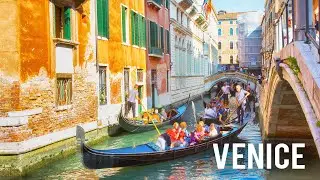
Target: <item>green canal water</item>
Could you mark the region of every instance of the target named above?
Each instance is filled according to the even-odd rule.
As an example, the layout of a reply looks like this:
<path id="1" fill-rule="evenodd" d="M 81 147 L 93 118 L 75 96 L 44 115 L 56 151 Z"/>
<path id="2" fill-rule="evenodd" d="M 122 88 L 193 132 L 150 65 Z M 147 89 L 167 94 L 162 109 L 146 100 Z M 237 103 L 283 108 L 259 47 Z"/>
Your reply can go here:
<path id="1" fill-rule="evenodd" d="M 82 166 L 80 154 L 72 155 L 64 159 L 60 160 L 34 172 L 23 179 L 112 179 L 119 180 L 123 179 L 138 180 L 161 180 L 166 179 L 173 180 L 196 179 L 202 180 L 209 179 L 296 179 L 320 179 L 320 163 L 318 157 L 304 157 L 305 170 L 265 170 L 253 169 L 237 170 L 232 168 L 232 150 L 229 150 L 227 157 L 226 166 L 224 170 L 218 170 L 213 155 L 213 150 L 209 150 L 205 152 L 191 156 L 166 162 L 159 163 L 151 165 L 134 167 L 118 168 L 95 170 L 89 170 Z M 94 148 L 104 149 L 108 149 L 136 145 L 154 140 L 157 136 L 156 130 L 138 134 L 123 134 L 117 137 L 111 137 L 99 144 L 94 146 Z M 234 142 L 251 143 L 257 144 L 262 142 L 259 126 L 259 121 L 256 119 L 248 125 Z M 194 120 L 191 114 L 185 114 L 184 119 L 191 126 L 193 126 Z M 202 101 L 195 101 L 195 106 L 197 111 L 201 110 Z M 244 150 L 244 157 L 243 164 L 247 164 L 247 150 Z M 193 111 L 187 111 L 190 113 Z"/>

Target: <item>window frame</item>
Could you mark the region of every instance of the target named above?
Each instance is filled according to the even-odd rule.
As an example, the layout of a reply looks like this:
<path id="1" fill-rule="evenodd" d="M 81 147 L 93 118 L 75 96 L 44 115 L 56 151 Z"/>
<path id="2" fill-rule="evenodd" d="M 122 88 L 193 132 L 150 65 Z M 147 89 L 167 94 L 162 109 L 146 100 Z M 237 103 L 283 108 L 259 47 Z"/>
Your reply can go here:
<path id="1" fill-rule="evenodd" d="M 73 104 L 73 77 L 71 73 L 57 73 L 56 76 L 56 80 L 55 78 L 56 84 L 55 82 L 56 88 L 56 96 L 55 101 L 56 107 L 61 107 L 68 106 Z M 69 97 L 69 101 L 68 103 L 66 99 L 65 101 L 67 102 L 65 104 L 61 104 L 59 101 L 60 97 L 59 88 L 59 79 L 70 79 L 71 82 L 70 89 L 71 87 L 70 92 L 71 93 L 70 96 L 72 97 Z"/>
<path id="2" fill-rule="evenodd" d="M 103 38 L 109 39 L 110 37 L 110 26 L 109 9 L 109 0 L 101 0 L 97 0 L 96 14 L 97 18 L 96 20 L 98 31 L 98 37 Z M 106 15 L 102 19 L 103 24 L 101 25 L 102 27 L 99 26 L 99 21 L 100 23 L 99 16 L 99 2 L 102 3 L 105 1 L 106 4 L 103 6 L 102 7 L 104 12 L 101 13 L 104 15 Z M 101 28 L 103 29 L 98 29 Z M 104 32 L 101 32 L 102 31 Z"/>
<path id="3" fill-rule="evenodd" d="M 129 45 L 130 43 L 130 30 L 129 32 L 130 26 L 130 21 L 128 19 L 130 11 L 128 7 L 129 6 L 123 5 L 125 4 L 120 4 L 120 8 L 121 22 L 121 40 L 122 44 Z M 126 9 L 125 18 L 126 16 L 125 29 L 126 27 L 125 31 L 125 35 L 126 41 L 124 41 L 123 30 L 123 19 L 122 8 L 125 8 Z"/>

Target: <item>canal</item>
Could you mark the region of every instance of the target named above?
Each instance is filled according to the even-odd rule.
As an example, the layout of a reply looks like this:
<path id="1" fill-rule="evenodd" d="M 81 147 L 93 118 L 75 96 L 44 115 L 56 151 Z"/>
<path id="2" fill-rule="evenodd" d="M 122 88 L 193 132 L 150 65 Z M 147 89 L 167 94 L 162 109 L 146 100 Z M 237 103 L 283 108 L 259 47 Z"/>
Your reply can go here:
<path id="1" fill-rule="evenodd" d="M 23 179 L 116 179 L 114 180 L 123 179 L 138 180 L 145 179 L 156 180 L 171 179 L 169 180 L 182 179 L 268 179 L 318 179 L 314 177 L 320 177 L 320 163 L 317 157 L 304 157 L 305 170 L 262 170 L 256 169 L 236 170 L 232 168 L 232 152 L 230 149 L 227 156 L 227 160 L 225 169 L 219 171 L 216 167 L 216 163 L 213 157 L 213 151 L 209 151 L 195 155 L 171 161 L 145 166 L 121 168 L 94 170 L 87 170 L 81 163 L 80 156 L 79 154 L 75 154 L 51 164 L 30 174 Z M 109 137 L 101 143 L 94 146 L 94 148 L 107 149 L 135 145 L 155 140 L 157 136 L 156 130 L 138 134 L 123 134 L 117 137 Z M 253 120 L 243 131 L 235 142 L 241 142 L 258 144 L 262 142 L 258 119 Z M 183 119 L 187 122 L 189 126 L 193 127 L 194 123 L 194 119 L 191 111 L 187 111 L 189 113 L 184 115 Z M 195 107 L 198 112 L 202 110 L 202 100 L 195 100 Z M 243 163 L 247 164 L 246 155 L 244 159 Z M 246 154 L 248 152 L 242 152 Z"/>

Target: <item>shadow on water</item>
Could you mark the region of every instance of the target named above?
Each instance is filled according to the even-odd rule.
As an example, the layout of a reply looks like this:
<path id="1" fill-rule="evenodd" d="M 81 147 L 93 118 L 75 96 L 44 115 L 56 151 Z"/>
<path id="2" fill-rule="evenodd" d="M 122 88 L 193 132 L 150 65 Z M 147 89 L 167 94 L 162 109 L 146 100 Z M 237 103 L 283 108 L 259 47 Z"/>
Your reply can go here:
<path id="1" fill-rule="evenodd" d="M 218 170 L 213 150 L 209 150 L 198 154 L 166 162 L 159 163 L 151 165 L 134 167 L 91 170 L 84 168 L 80 159 L 80 154 L 73 155 L 69 157 L 54 163 L 29 175 L 24 179 L 117 179 L 126 179 L 135 180 L 148 179 L 152 180 L 175 179 L 248 179 L 315 179 L 315 177 L 320 177 L 320 164 L 318 159 L 306 157 L 305 160 L 307 170 L 279 170 L 275 169 L 271 170 L 259 169 L 255 168 L 241 170 L 233 169 L 232 148 L 229 148 L 227 156 L 225 168 Z M 109 149 L 135 145 L 144 143 L 155 140 L 157 136 L 156 130 L 137 134 L 133 134 L 123 133 L 119 136 L 115 137 L 110 137 L 100 144 L 94 146 L 94 148 L 101 149 Z M 259 120 L 257 119 L 248 124 L 240 135 L 230 143 L 253 143 L 257 147 L 259 143 L 263 143 L 259 127 Z M 189 108 L 187 112 L 183 117 L 183 121 L 187 122 L 191 130 L 194 126 L 195 120 L 191 110 Z M 198 112 L 203 110 L 202 99 L 194 100 L 196 111 Z M 244 153 L 244 158 L 239 163 L 248 165 L 247 149 L 242 149 L 238 152 Z M 170 126 L 159 129 L 162 133 Z"/>

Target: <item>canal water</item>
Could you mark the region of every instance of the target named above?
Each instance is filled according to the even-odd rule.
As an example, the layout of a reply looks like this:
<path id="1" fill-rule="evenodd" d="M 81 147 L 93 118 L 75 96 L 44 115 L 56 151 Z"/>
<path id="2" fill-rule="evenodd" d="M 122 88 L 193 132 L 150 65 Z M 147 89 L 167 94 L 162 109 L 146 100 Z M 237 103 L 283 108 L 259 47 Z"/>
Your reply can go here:
<path id="1" fill-rule="evenodd" d="M 238 170 L 232 168 L 232 149 L 228 153 L 225 169 L 221 170 L 217 170 L 216 162 L 213 155 L 213 149 L 208 151 L 191 156 L 171 161 L 144 166 L 95 170 L 88 170 L 81 164 L 80 155 L 76 154 L 60 160 L 34 172 L 26 177 L 26 179 L 112 179 L 119 180 L 123 179 L 138 180 L 161 180 L 166 179 L 173 180 L 196 179 L 202 180 L 209 179 L 291 179 L 320 179 L 320 163 L 318 157 L 305 157 L 303 162 L 306 166 L 306 170 L 261 170 L 256 168 L 252 169 Z M 157 136 L 156 130 L 138 134 L 123 134 L 117 137 L 111 137 L 93 147 L 98 149 L 115 148 L 136 145 L 155 140 Z M 243 131 L 234 142 L 251 143 L 257 144 L 262 142 L 259 126 L 259 121 L 256 119 L 247 125 Z M 190 109 L 186 115 L 182 118 L 187 122 L 189 126 L 193 127 L 194 123 L 193 113 Z M 203 109 L 201 100 L 195 100 L 195 106 L 198 113 Z M 247 150 L 244 150 L 244 159 L 242 163 L 247 165 Z M 165 129 L 161 129 L 163 132 Z"/>

